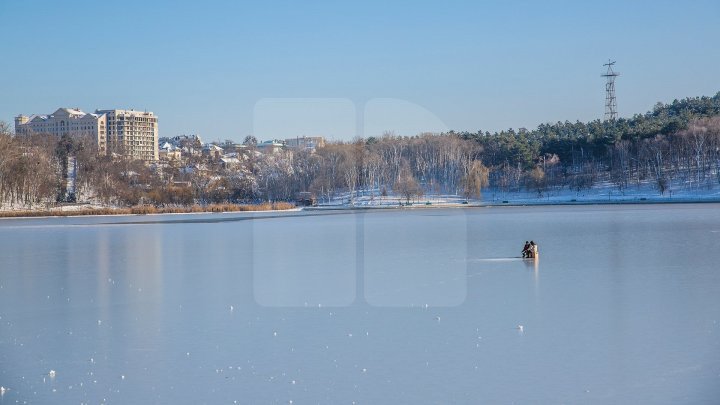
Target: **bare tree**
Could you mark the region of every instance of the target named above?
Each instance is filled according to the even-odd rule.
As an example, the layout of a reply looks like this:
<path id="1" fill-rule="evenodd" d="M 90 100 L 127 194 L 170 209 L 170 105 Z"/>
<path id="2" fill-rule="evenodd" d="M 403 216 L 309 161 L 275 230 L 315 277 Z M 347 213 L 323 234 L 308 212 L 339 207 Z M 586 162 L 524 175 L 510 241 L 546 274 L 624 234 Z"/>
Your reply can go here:
<path id="1" fill-rule="evenodd" d="M 422 196 L 423 195 L 423 191 L 417 181 L 413 176 L 406 164 L 401 167 L 398 180 L 394 183 L 394 191 L 404 197 L 408 205 L 411 199 Z"/>
<path id="2" fill-rule="evenodd" d="M 545 172 L 541 166 L 537 166 L 531 170 L 529 174 L 529 180 L 532 188 L 537 192 L 538 196 L 542 196 L 542 195 L 546 188 L 546 177 Z"/>
<path id="3" fill-rule="evenodd" d="M 345 150 L 345 151 L 340 169 L 343 177 L 344 183 L 349 192 L 350 204 L 354 203 L 356 189 L 359 182 L 359 178 L 361 173 L 360 164 L 358 161 L 360 155 L 354 145 Z"/>
<path id="4" fill-rule="evenodd" d="M 665 136 L 661 135 L 658 135 L 654 138 L 652 138 L 643 140 L 640 150 L 641 157 L 647 166 L 650 172 L 653 176 L 657 187 L 661 194 L 664 194 L 668 185 L 668 179 L 665 170 L 665 163 L 669 144 Z"/>
<path id="5" fill-rule="evenodd" d="M 471 164 L 468 173 L 463 181 L 464 185 L 464 195 L 466 199 L 473 197 L 480 198 L 482 194 L 482 188 L 487 187 L 489 183 L 489 169 L 483 165 L 481 161 L 475 159 Z"/>

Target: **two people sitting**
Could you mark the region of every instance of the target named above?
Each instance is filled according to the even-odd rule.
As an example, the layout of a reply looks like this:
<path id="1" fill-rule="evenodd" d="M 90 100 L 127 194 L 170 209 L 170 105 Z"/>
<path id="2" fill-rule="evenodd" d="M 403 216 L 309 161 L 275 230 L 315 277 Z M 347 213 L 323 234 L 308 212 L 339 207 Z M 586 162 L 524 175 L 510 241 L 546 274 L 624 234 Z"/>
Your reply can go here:
<path id="1" fill-rule="evenodd" d="M 526 241 L 522 251 L 522 258 L 534 258 L 538 257 L 538 245 L 535 244 L 534 241 Z"/>

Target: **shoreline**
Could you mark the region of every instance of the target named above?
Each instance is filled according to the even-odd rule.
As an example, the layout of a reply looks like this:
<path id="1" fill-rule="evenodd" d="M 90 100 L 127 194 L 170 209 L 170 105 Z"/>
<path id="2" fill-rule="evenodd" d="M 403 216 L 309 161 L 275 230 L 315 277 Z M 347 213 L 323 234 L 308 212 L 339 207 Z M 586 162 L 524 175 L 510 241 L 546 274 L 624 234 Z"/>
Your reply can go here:
<path id="1" fill-rule="evenodd" d="M 388 210 L 421 209 L 460 208 L 480 208 L 503 207 L 558 206 L 614 205 L 647 205 L 670 204 L 705 204 L 720 203 L 720 198 L 709 198 L 701 199 L 686 198 L 664 199 L 643 198 L 631 200 L 629 199 L 607 200 L 584 200 L 576 201 L 568 200 L 546 201 L 519 201 L 497 202 L 472 202 L 467 204 L 457 203 L 435 203 L 429 204 L 421 203 L 417 203 L 409 205 L 359 205 L 355 206 L 345 205 L 332 205 L 308 207 L 303 207 L 302 210 L 312 211 L 353 210 Z"/>
<path id="2" fill-rule="evenodd" d="M 215 214 L 242 213 L 293 212 L 301 209 L 289 203 L 282 202 L 280 203 L 268 203 L 245 205 L 226 204 L 203 207 L 197 206 L 161 208 L 151 207 L 132 207 L 128 208 L 112 207 L 91 207 L 74 210 L 12 210 L 0 211 L 0 220 L 44 218 L 93 217 L 109 217 L 163 215 Z"/>
<path id="3" fill-rule="evenodd" d="M 242 209 L 222 210 L 193 210 L 189 208 L 185 211 L 174 208 L 165 212 L 161 209 L 151 212 L 134 212 L 129 208 L 97 208 L 84 210 L 66 211 L 49 211 L 45 210 L 31 211 L 0 211 L 0 221 L 12 219 L 37 219 L 79 217 L 118 217 L 210 214 L 257 213 L 283 212 L 322 211 L 353 211 L 376 210 L 400 210 L 468 208 L 521 207 L 527 207 L 607 205 L 647 205 L 670 204 L 720 204 L 720 198 L 681 198 L 669 199 L 639 198 L 641 199 L 592 200 L 524 201 L 490 202 L 471 202 L 467 204 L 457 203 L 416 203 L 408 205 L 325 205 L 305 207 L 294 207 L 266 209 L 250 209 L 244 205 Z"/>

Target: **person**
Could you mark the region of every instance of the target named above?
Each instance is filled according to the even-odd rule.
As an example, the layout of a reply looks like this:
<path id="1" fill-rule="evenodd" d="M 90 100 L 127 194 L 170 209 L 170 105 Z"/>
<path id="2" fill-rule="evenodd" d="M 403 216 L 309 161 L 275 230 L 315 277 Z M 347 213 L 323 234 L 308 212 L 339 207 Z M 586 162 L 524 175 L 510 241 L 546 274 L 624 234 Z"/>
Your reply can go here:
<path id="1" fill-rule="evenodd" d="M 535 241 L 530 241 L 531 249 L 530 247 L 531 252 L 531 256 L 529 257 L 536 258 L 538 255 L 538 245 L 533 242 Z"/>
<path id="2" fill-rule="evenodd" d="M 526 241 L 522 251 L 522 258 L 527 258 L 530 252 L 530 248 L 531 246 L 529 242 L 527 241 Z"/>

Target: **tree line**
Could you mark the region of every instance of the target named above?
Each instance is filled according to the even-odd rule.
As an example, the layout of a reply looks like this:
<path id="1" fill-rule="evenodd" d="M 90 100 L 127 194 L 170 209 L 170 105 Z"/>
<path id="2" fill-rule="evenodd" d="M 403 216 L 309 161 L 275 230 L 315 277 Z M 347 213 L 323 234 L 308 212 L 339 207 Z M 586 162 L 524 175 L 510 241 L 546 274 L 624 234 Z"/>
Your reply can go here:
<path id="1" fill-rule="evenodd" d="M 110 205 L 129 206 L 146 204 L 163 206 L 271 201 L 293 201 L 299 192 L 312 192 L 320 202 L 341 197 L 350 203 L 360 195 L 375 198 L 393 195 L 408 202 L 427 194 L 452 194 L 477 199 L 488 188 L 498 193 L 529 191 L 542 195 L 548 191 L 566 188 L 579 191 L 590 188 L 601 182 L 610 183 L 621 192 L 641 182 L 653 184 L 663 194 L 674 181 L 699 189 L 720 183 L 720 92 L 712 97 L 690 98 L 666 104 L 657 104 L 651 112 L 610 121 L 543 124 L 532 130 L 523 129 L 494 132 L 451 132 L 407 137 L 390 134 L 345 142 L 331 142 L 316 150 L 286 150 L 275 153 L 258 153 L 251 142 L 237 152 L 241 164 L 230 166 L 213 157 L 196 155 L 163 163 L 148 164 L 121 156 L 99 156 L 93 140 L 88 138 L 55 138 L 45 135 L 13 136 L 7 124 L 0 124 L 0 199 L 3 203 L 29 206 L 73 199 Z M 76 194 L 69 197 L 66 188 L 69 157 L 77 162 Z"/>
<path id="2" fill-rule="evenodd" d="M 540 192 L 549 187 L 567 187 L 580 190 L 594 186 L 599 181 L 609 181 L 622 191 L 630 185 L 652 180 L 661 194 L 672 181 L 684 181 L 692 187 L 707 187 L 718 182 L 718 117 L 720 113 L 720 92 L 712 97 L 699 97 L 676 100 L 669 104 L 657 103 L 652 111 L 629 118 L 602 121 L 544 124 L 531 131 L 524 129 L 495 132 L 459 133 L 462 138 L 475 140 L 483 146 L 485 164 L 493 168 L 490 184 L 501 190 L 517 190 L 523 187 L 535 189 Z"/>

